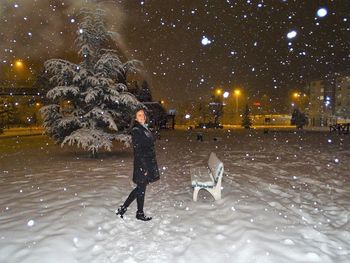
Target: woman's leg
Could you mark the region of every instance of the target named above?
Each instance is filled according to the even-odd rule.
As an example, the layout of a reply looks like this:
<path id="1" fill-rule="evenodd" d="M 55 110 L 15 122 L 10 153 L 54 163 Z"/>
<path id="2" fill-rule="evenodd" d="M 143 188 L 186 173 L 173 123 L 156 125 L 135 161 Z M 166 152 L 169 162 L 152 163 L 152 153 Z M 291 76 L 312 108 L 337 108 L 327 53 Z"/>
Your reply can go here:
<path id="1" fill-rule="evenodd" d="M 147 183 L 143 184 L 138 184 L 138 188 L 137 203 L 137 210 L 136 217 L 138 220 L 147 221 L 151 220 L 153 218 L 151 217 L 147 217 L 144 215 L 143 208 L 144 204 L 145 194 Z"/>
<path id="2" fill-rule="evenodd" d="M 124 203 L 118 210 L 117 215 L 118 215 L 122 218 L 127 209 L 128 206 L 136 199 L 137 199 L 137 209 L 136 218 L 143 221 L 148 221 L 152 219 L 151 217 L 146 217 L 144 214 L 143 210 L 144 204 L 145 194 L 147 183 L 139 183 L 141 184 L 137 184 L 137 186 L 129 195 L 127 199 Z"/>
<path id="3" fill-rule="evenodd" d="M 146 189 L 147 183 L 142 183 L 144 184 L 138 184 L 137 187 L 137 212 L 140 213 L 142 212 L 143 213 L 144 202 Z"/>
<path id="4" fill-rule="evenodd" d="M 120 216 L 122 219 L 127 209 L 132 202 L 137 198 L 139 189 L 138 190 L 138 185 L 136 188 L 132 190 L 128 197 L 122 206 L 119 207 L 116 213 L 116 215 Z"/>
<path id="5" fill-rule="evenodd" d="M 138 190 L 138 186 L 134 188 L 132 192 L 131 192 L 126 200 L 123 205 L 123 207 L 128 208 L 131 203 L 137 198 Z"/>

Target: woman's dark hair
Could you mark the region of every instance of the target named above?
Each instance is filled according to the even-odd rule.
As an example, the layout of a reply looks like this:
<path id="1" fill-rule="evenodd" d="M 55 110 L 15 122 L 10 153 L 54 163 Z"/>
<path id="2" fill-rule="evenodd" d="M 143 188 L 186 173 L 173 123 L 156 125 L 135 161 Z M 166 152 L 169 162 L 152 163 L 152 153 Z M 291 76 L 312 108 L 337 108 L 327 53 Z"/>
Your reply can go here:
<path id="1" fill-rule="evenodd" d="M 147 119 L 148 112 L 146 107 L 142 105 L 143 106 L 139 106 L 135 108 L 133 115 L 133 119 L 135 119 L 137 112 L 142 111 L 140 110 L 144 111 L 146 117 L 146 121 Z"/>
<path id="2" fill-rule="evenodd" d="M 135 124 L 136 121 L 135 116 L 136 118 L 136 113 L 142 110 L 143 111 L 144 111 L 146 118 L 146 122 L 148 119 L 147 109 L 144 105 L 136 107 L 134 111 L 133 112 L 133 113 L 130 124 L 129 129 L 129 133 L 130 133 L 132 129 Z"/>

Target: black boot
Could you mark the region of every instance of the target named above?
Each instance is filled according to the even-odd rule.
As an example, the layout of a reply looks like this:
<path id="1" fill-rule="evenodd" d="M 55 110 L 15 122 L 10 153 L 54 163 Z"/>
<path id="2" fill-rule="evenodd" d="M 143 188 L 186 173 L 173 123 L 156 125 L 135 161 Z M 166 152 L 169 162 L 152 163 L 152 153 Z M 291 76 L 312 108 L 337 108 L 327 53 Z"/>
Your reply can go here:
<path id="1" fill-rule="evenodd" d="M 127 210 L 127 208 L 126 207 L 122 205 L 122 206 L 119 207 L 116 213 L 116 215 L 121 217 L 122 219 L 123 217 L 123 216 Z"/>
<path id="2" fill-rule="evenodd" d="M 151 217 L 146 217 L 144 214 L 144 212 L 137 212 L 136 217 L 138 220 L 147 221 L 149 221 L 153 218 Z"/>

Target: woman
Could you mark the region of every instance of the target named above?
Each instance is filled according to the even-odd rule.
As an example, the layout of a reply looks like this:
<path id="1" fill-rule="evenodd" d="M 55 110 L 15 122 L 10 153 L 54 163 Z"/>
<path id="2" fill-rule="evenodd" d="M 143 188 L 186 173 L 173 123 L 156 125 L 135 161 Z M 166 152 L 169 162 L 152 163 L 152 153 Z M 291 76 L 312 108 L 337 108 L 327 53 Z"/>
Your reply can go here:
<path id="1" fill-rule="evenodd" d="M 143 210 L 146 188 L 147 184 L 156 181 L 160 178 L 155 154 L 154 143 L 155 139 L 152 133 L 148 128 L 146 124 L 146 116 L 144 110 L 142 109 L 136 111 L 135 118 L 135 123 L 132 129 L 131 133 L 134 152 L 134 160 L 133 181 L 137 186 L 129 195 L 123 205 L 119 207 L 116 213 L 118 215 L 122 218 L 130 204 L 137 198 L 137 209 L 136 218 L 143 221 L 148 221 L 152 219 L 151 217 L 146 217 Z"/>

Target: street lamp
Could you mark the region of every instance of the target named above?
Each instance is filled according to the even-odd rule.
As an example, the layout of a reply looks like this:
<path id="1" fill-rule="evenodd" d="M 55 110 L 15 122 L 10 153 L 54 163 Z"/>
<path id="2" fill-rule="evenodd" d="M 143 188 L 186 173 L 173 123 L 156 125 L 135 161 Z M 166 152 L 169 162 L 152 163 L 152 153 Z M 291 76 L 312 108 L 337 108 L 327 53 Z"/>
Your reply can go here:
<path id="1" fill-rule="evenodd" d="M 297 99 L 298 98 L 300 97 L 300 93 L 298 92 L 294 92 L 293 95 L 293 97 Z"/>
<path id="2" fill-rule="evenodd" d="M 236 111 L 236 117 L 238 123 L 239 121 L 239 105 L 238 101 L 239 97 L 241 94 L 241 90 L 239 89 L 235 89 L 233 93 L 234 93 L 236 104 L 236 108 L 235 113 Z"/>
<path id="3" fill-rule="evenodd" d="M 13 78 L 13 80 L 17 85 L 21 85 L 25 83 L 30 79 L 30 75 L 26 65 L 24 61 L 20 59 L 15 59 L 11 64 L 12 69 L 11 70 L 11 78 Z"/>
<path id="4" fill-rule="evenodd" d="M 218 96 L 220 96 L 222 93 L 222 89 L 219 88 L 215 90 L 215 94 Z"/>
<path id="5" fill-rule="evenodd" d="M 236 99 L 236 112 L 238 115 L 238 99 L 241 94 L 241 91 L 239 89 L 235 89 L 234 92 Z"/>
<path id="6" fill-rule="evenodd" d="M 295 106 L 296 106 L 301 110 L 305 110 L 305 109 L 307 102 L 308 99 L 306 94 L 298 91 L 292 93 L 292 102 L 294 102 Z"/>
<path id="7" fill-rule="evenodd" d="M 14 66 L 17 68 L 15 69 L 19 69 L 19 70 L 23 68 L 24 66 L 24 65 L 23 61 L 18 59 L 18 60 L 15 61 Z"/>

